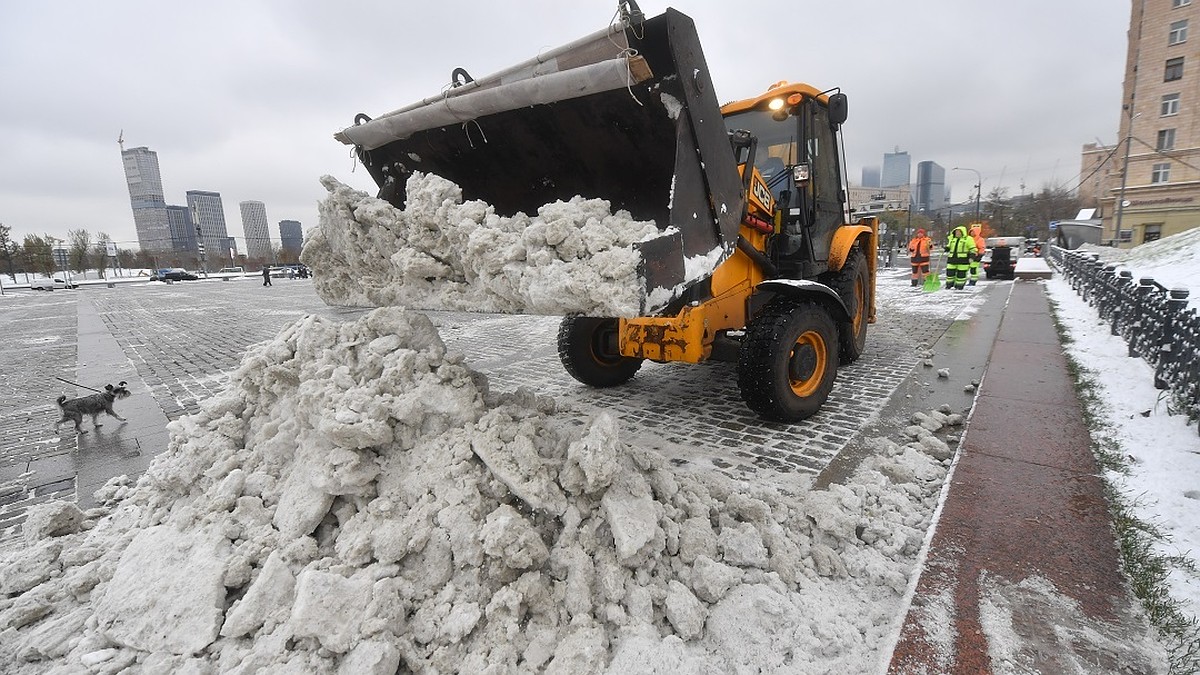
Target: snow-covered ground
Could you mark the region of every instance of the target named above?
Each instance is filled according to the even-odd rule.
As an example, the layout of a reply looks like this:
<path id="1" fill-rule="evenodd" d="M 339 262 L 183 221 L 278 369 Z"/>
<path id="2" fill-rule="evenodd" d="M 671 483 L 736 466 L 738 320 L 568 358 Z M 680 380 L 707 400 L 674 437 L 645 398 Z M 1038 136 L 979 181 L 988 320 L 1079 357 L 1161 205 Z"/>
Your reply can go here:
<path id="1" fill-rule="evenodd" d="M 135 666 L 142 672 L 395 672 L 398 665 L 426 672 L 594 672 L 867 671 L 876 665 L 900 606 L 953 451 L 934 434 L 962 418 L 932 410 L 910 429 L 911 444 L 875 439 L 876 451 L 847 486 L 790 492 L 677 471 L 657 454 L 623 443 L 616 421 L 602 414 L 582 426 L 555 413 L 555 403 L 528 391 L 492 396 L 484 379 L 444 349 L 433 325 L 421 314 L 383 307 L 350 324 L 309 317 L 249 351 L 227 390 L 204 404 L 201 413 L 171 423 L 172 442 L 136 485 L 114 481 L 102 491 L 103 506 L 83 514 L 63 501 L 36 508 L 26 523 L 27 547 L 4 560 L 0 572 L 0 656 L 13 672 L 37 672 L 83 664 L 105 673 Z"/>
<path id="2" fill-rule="evenodd" d="M 1103 433 L 1120 444 L 1132 467 L 1128 476 L 1112 475 L 1132 499 L 1139 517 L 1160 527 L 1171 539 L 1159 549 L 1165 555 L 1183 555 L 1200 565 L 1200 440 L 1196 425 L 1180 414 L 1170 414 L 1166 393 L 1153 387 L 1153 369 L 1142 359 L 1129 357 L 1126 343 L 1119 337 L 1111 336 L 1108 324 L 1100 321 L 1096 310 L 1084 303 L 1063 278 L 1057 277 L 1046 286 L 1073 341 L 1069 349 L 1071 356 L 1087 370 L 1100 387 L 1100 395 L 1107 409 L 1107 430 Z M 1169 288 L 1188 288 L 1193 309 L 1200 290 L 1200 228 L 1127 250 L 1093 247 L 1085 249 L 1132 272 L 1135 280 L 1149 276 Z M 1178 572 L 1171 576 L 1172 595 L 1187 603 L 1193 616 L 1200 615 L 1200 579 Z"/>
<path id="3" fill-rule="evenodd" d="M 687 673 L 764 672 L 873 672 L 884 662 L 944 483 L 962 418 L 945 410 L 919 413 L 906 428 L 870 441 L 875 451 L 846 483 L 821 490 L 755 485 L 676 469 L 656 453 L 629 444 L 615 420 L 603 413 L 583 423 L 557 413 L 554 401 L 527 390 L 495 395 L 483 377 L 446 349 L 430 320 L 412 311 L 384 307 L 345 324 L 309 316 L 248 351 L 226 390 L 206 402 L 200 413 L 170 423 L 171 445 L 138 481 L 114 479 L 99 494 L 100 507 L 84 512 L 63 501 L 36 507 L 25 525 L 26 546 L 0 560 L 0 660 L 6 672 L 393 673 L 401 666 L 418 672 Z M 1141 506 L 1169 528 L 1178 547 L 1190 548 L 1196 537 L 1196 432 L 1158 402 L 1148 367 L 1124 354 L 1060 279 L 1047 285 L 1074 333 L 1078 360 L 1104 377 L 1113 430 L 1138 460 L 1129 488 L 1146 494 Z M 1177 579 L 1179 591 L 1196 600 L 1194 580 Z"/>

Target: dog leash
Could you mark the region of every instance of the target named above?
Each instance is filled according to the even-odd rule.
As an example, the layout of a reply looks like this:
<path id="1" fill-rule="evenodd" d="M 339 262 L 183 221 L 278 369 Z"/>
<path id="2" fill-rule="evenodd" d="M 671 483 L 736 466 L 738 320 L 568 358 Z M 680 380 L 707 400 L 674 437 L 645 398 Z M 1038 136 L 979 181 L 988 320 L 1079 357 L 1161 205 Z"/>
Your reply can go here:
<path id="1" fill-rule="evenodd" d="M 62 378 L 56 377 L 58 380 L 72 385 L 99 393 L 103 393 L 100 390 L 89 387 L 70 381 L 66 380 Z"/>

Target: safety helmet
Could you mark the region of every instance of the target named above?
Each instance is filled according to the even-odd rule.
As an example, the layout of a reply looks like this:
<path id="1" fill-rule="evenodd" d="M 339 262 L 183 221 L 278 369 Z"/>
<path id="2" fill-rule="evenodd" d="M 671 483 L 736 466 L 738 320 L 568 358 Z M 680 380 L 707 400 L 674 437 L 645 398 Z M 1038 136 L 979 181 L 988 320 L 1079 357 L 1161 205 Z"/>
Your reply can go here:
<path id="1" fill-rule="evenodd" d="M 925 236 L 926 232 L 924 229 L 918 228 L 916 231 L 916 236 L 921 237 Z"/>

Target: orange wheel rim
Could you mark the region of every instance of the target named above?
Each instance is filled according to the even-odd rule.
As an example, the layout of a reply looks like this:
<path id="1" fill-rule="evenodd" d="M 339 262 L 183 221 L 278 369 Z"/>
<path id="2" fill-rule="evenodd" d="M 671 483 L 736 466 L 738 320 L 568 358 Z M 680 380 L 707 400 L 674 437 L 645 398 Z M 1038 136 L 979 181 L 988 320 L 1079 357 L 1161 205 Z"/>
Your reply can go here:
<path id="1" fill-rule="evenodd" d="M 818 332 L 809 330 L 798 336 L 789 356 L 788 367 L 789 384 L 794 394 L 799 397 L 809 397 L 816 393 L 821 384 L 826 367 L 828 356 L 826 344 Z"/>

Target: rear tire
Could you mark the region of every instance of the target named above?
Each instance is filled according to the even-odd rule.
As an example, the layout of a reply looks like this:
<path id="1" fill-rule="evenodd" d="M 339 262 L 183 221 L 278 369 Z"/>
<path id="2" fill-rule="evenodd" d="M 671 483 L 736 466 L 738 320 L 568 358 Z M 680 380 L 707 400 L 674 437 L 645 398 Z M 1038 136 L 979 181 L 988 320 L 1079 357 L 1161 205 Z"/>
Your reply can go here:
<path id="1" fill-rule="evenodd" d="M 739 354 L 738 381 L 743 399 L 752 410 L 766 419 L 795 423 L 814 415 L 826 401 L 834 384 L 838 359 L 838 332 L 833 319 L 825 307 L 813 301 L 785 298 L 773 300 L 748 326 Z"/>
<path id="2" fill-rule="evenodd" d="M 851 317 L 851 321 L 838 323 L 838 336 L 840 363 L 844 365 L 858 360 L 865 351 L 869 309 L 871 305 L 870 291 L 870 277 L 866 257 L 860 248 L 855 247 L 851 251 L 842 269 L 832 276 L 827 283 L 842 299 Z"/>
<path id="3" fill-rule="evenodd" d="M 620 385 L 631 379 L 641 367 L 643 359 L 620 355 L 618 344 L 618 320 L 614 318 L 604 318 L 568 316 L 561 322 L 557 340 L 559 357 L 566 371 L 578 381 L 593 387 L 604 388 Z"/>

